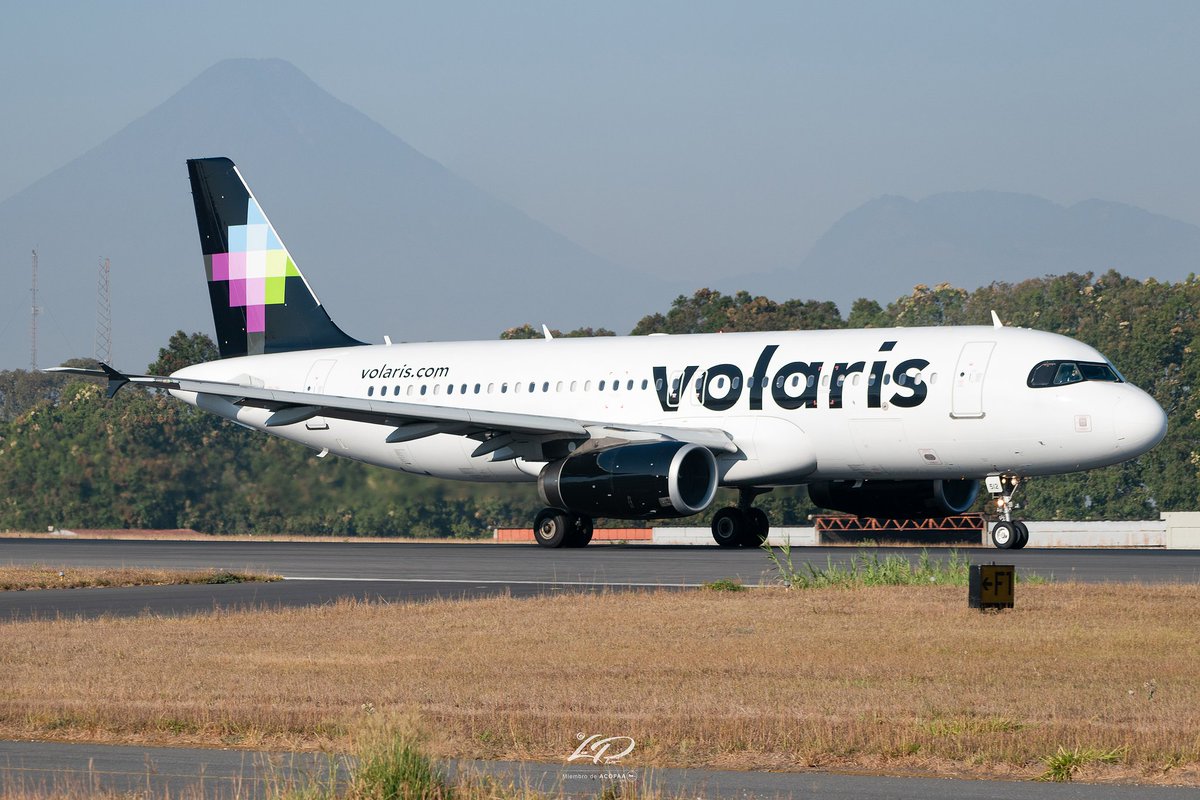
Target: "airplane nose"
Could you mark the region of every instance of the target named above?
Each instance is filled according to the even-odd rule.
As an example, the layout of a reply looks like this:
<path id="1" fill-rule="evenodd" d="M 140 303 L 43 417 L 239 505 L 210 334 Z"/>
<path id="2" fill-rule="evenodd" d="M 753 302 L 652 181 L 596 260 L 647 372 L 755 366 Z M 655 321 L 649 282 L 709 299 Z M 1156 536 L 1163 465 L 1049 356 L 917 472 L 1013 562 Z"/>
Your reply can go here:
<path id="1" fill-rule="evenodd" d="M 1157 402 L 1148 394 L 1138 389 L 1135 389 L 1118 400 L 1115 409 L 1115 429 L 1120 449 L 1136 454 L 1144 453 L 1159 443 L 1167 432 L 1167 416 Z"/>

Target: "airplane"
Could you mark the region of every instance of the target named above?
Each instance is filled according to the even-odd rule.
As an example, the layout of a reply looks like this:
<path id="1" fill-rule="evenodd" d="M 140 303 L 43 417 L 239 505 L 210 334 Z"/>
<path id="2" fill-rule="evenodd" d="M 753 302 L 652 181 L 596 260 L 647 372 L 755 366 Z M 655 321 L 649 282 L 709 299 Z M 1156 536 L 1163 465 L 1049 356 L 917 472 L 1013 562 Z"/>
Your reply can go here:
<path id="1" fill-rule="evenodd" d="M 1098 350 L 1063 335 L 1008 326 L 966 326 L 574 338 L 491 341 L 365 344 L 335 325 L 231 160 L 207 157 L 187 162 L 220 358 L 163 376 L 127 375 L 112 368 L 56 370 L 109 378 L 108 397 L 128 383 L 163 389 L 178 399 L 236 423 L 336 455 L 415 474 L 470 481 L 534 482 L 545 507 L 533 522 L 534 539 L 545 547 L 581 547 L 591 541 L 595 517 L 644 520 L 691 516 L 709 509 L 718 487 L 736 487 L 739 501 L 714 513 L 711 535 L 723 547 L 758 546 L 766 540 L 770 522 L 753 500 L 776 487 L 805 485 L 814 504 L 870 518 L 935 518 L 967 512 L 984 486 L 996 501 L 999 519 L 990 532 L 995 548 L 1024 548 L 1029 528 L 1013 515 L 1013 495 L 1025 479 L 1120 464 L 1152 449 L 1166 434 L 1167 416 L 1151 396 L 1134 386 Z"/>

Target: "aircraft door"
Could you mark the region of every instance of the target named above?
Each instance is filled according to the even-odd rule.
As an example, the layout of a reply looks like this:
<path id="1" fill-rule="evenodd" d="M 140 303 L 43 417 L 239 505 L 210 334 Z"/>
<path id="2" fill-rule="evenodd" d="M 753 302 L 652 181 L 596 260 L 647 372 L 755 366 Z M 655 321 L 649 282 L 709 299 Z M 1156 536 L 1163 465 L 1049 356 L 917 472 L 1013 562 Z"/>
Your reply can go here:
<path id="1" fill-rule="evenodd" d="M 983 405 L 983 390 L 987 367 L 996 342 L 969 342 L 964 345 L 960 353 L 953 377 L 951 417 L 957 419 L 979 419 L 985 416 Z"/>
<path id="2" fill-rule="evenodd" d="M 305 391 L 319 394 L 324 392 L 327 378 L 336 362 L 334 359 L 322 359 L 314 362 L 306 376 L 304 385 Z M 313 417 L 306 422 L 306 429 L 311 430 L 329 430 L 328 421 L 323 417 Z"/>

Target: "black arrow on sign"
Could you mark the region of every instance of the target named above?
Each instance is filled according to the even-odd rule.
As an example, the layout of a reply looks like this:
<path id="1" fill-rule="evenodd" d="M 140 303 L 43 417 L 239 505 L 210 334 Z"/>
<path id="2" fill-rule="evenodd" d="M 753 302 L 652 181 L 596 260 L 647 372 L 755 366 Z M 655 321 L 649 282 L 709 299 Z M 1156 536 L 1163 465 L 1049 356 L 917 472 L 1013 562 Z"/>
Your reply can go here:
<path id="1" fill-rule="evenodd" d="M 990 590 L 993 585 L 991 578 L 982 578 L 981 585 L 984 590 Z"/>

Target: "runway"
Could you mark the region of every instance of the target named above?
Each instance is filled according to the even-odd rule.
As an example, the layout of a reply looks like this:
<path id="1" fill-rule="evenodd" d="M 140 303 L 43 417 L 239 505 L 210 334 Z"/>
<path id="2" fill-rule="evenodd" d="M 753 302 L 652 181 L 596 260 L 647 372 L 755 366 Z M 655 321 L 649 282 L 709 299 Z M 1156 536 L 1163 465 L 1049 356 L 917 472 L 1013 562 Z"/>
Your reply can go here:
<path id="1" fill-rule="evenodd" d="M 450 775 L 459 770 L 516 781 L 552 795 L 597 797 L 606 783 L 599 776 L 617 774 L 644 787 L 653 785 L 666 797 L 744 798 L 781 798 L 837 800 L 1178 800 L 1197 796 L 1194 788 L 1131 785 L 1059 784 L 1019 781 L 910 778 L 816 772 L 771 773 L 688 769 L 643 769 L 585 764 L 471 761 L 448 764 Z M 207 800 L 260 798 L 275 795 L 274 789 L 303 785 L 306 779 L 327 777 L 332 763 L 344 778 L 347 758 L 309 753 L 265 753 L 248 751 L 0 741 L 0 794 L 21 794 L 22 789 L 85 786 L 122 795 L 190 797 L 200 785 Z"/>
<path id="2" fill-rule="evenodd" d="M 118 541 L 112 540 L 0 539 L 0 563 L 69 566 L 249 569 L 282 575 L 288 580 L 266 583 L 0 592 L 0 620 L 151 613 L 175 615 L 242 607 L 307 606 L 348 598 L 413 601 L 504 593 L 516 596 L 618 590 L 685 590 L 719 578 L 736 578 L 750 585 L 771 585 L 775 571 L 761 551 L 682 546 L 612 545 L 553 551 L 533 546 L 484 544 L 377 542 Z M 328 763 L 324 757 L 230 751 L 0 741 L 0 794 L 23 786 L 94 785 L 115 791 L 178 796 L 202 776 L 205 797 L 261 797 L 284 776 L 308 774 Z M 666 796 L 842 798 L 1030 798 L 1194 798 L 1196 789 L 1134 786 L 1056 785 L 1020 782 L 903 778 L 817 773 L 760 773 L 657 769 L 649 773 L 633 770 L 638 781 L 655 780 Z M 1200 551 L 1129 550 L 1029 550 L 1013 552 L 973 549 L 960 551 L 973 561 L 1006 563 L 1059 580 L 1200 583 Z M 577 765 L 490 762 L 459 765 L 491 774 L 522 776 L 547 791 L 595 796 L 602 787 Z M 793 564 L 845 563 L 857 551 L 844 548 L 799 548 L 792 551 Z M 919 550 L 880 548 L 879 553 L 917 557 Z M 948 549 L 930 548 L 935 558 L 947 558 Z"/>
<path id="3" fill-rule="evenodd" d="M 727 577 L 752 585 L 770 585 L 775 579 L 774 569 L 761 551 L 688 546 L 596 545 L 576 550 L 549 550 L 535 546 L 481 543 L 329 542 L 252 542 L 215 539 L 204 541 L 143 541 L 44 539 L 0 539 L 0 564 L 39 564 L 51 566 L 139 567 L 253 570 L 282 575 L 288 580 L 272 583 L 0 592 L 0 619 L 83 615 L 184 614 L 221 608 L 299 606 L 326 603 L 341 598 L 379 599 L 393 602 L 505 594 L 527 596 L 550 593 L 634 589 L 685 589 Z M 959 551 L 975 563 L 1014 563 L 1020 573 L 1036 573 L 1056 580 L 1200 583 L 1200 551 L 1058 549 L 1011 551 L 973 549 Z M 791 552 L 794 565 L 844 563 L 858 551 L 846 548 L 796 548 Z M 895 553 L 915 559 L 918 550 L 879 548 L 879 555 Z M 949 550 L 932 547 L 933 557 L 946 558 Z"/>

